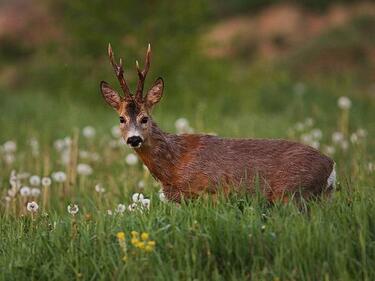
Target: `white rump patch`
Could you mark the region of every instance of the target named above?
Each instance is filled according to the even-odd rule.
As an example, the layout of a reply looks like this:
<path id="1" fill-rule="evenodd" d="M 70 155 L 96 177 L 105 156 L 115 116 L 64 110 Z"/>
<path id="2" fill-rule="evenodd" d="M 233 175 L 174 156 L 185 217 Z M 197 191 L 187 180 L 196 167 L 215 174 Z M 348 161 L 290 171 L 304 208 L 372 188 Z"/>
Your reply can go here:
<path id="1" fill-rule="evenodd" d="M 335 165 L 334 163 L 332 171 L 327 180 L 327 187 L 333 187 L 335 186 L 336 178 L 336 174 Z"/>

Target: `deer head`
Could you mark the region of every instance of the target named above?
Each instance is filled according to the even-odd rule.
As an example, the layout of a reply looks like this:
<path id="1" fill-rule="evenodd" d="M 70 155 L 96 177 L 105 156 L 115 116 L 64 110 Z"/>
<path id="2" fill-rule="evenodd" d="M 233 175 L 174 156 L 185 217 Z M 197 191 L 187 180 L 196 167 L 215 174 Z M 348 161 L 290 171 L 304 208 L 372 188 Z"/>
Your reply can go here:
<path id="1" fill-rule="evenodd" d="M 132 95 L 125 79 L 123 67 L 123 61 L 120 57 L 119 64 L 115 62 L 114 54 L 109 43 L 108 50 L 108 55 L 116 76 L 124 93 L 124 96 L 120 96 L 109 84 L 104 81 L 100 82 L 101 93 L 107 103 L 116 110 L 119 115 L 120 127 L 123 138 L 130 147 L 135 148 L 140 148 L 149 138 L 152 126 L 151 111 L 155 104 L 159 102 L 163 94 L 164 83 L 162 78 L 158 78 L 146 95 L 143 95 L 144 83 L 150 66 L 151 54 L 151 48 L 149 43 L 147 50 L 144 69 L 140 70 L 138 62 L 136 60 L 136 67 L 138 75 L 138 81 L 135 95 Z"/>

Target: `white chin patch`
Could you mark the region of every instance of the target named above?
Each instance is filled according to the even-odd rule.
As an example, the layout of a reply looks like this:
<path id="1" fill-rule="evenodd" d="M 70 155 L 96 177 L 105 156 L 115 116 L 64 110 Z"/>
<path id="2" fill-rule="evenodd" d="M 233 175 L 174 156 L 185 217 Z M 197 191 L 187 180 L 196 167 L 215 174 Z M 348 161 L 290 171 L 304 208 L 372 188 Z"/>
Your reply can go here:
<path id="1" fill-rule="evenodd" d="M 136 146 L 132 146 L 131 144 L 126 144 L 131 148 L 140 148 L 142 145 L 142 143 L 140 143 Z"/>

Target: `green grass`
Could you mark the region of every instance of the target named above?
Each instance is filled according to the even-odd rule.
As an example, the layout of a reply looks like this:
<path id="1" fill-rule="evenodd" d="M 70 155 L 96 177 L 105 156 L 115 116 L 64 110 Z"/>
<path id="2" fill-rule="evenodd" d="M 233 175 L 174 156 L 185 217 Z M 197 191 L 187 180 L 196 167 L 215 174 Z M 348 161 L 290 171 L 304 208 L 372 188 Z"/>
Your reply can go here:
<path id="1" fill-rule="evenodd" d="M 185 56 L 185 49 L 177 49 L 170 57 L 168 52 L 175 44 L 159 43 L 163 51 L 155 54 L 155 64 L 147 83 L 161 74 L 166 80 L 165 95 L 153 114 L 162 129 L 173 132 L 175 119 L 185 116 L 197 132 L 212 132 L 229 137 L 299 138 L 314 128 L 322 129 L 323 135 L 319 141 L 321 150 L 332 144 L 331 134 L 343 127 L 350 133 L 344 137 L 350 145 L 346 151 L 336 145 L 333 157 L 337 164 L 339 183 L 332 199 L 307 203 L 307 211 L 302 212 L 292 204 L 268 205 L 260 196 L 238 195 L 213 203 L 208 197 L 178 205 L 160 202 L 158 195 L 159 186 L 143 169 L 141 163 L 131 167 L 125 163 L 125 157 L 131 151 L 123 145 L 112 149 L 110 129 L 119 122 L 115 112 L 105 105 L 99 93 L 98 84 L 103 79 L 111 81 L 118 89 L 107 61 L 87 58 L 70 58 L 71 62 L 58 68 L 60 64 L 41 61 L 39 67 L 25 69 L 32 83 L 17 89 L 1 87 L 0 92 L 0 145 L 10 139 L 17 143 L 14 162 L 7 164 L 5 153 L 0 150 L 0 280 L 276 280 L 375 280 L 375 177 L 368 165 L 375 162 L 375 120 L 374 99 L 363 91 L 362 85 L 350 75 L 334 77 L 316 77 L 312 80 L 303 81 L 304 91 L 295 91 L 302 83 L 287 71 L 262 62 L 252 66 L 238 62 L 216 61 L 202 58 L 193 51 Z M 34 216 L 25 210 L 25 202 L 35 199 L 17 196 L 8 203 L 4 200 L 9 187 L 9 176 L 13 170 L 45 176 L 62 169 L 70 176 L 69 193 L 61 197 L 63 186 L 55 182 L 36 199 L 40 208 Z M 69 135 L 73 140 L 73 159 L 91 165 L 94 173 L 88 177 L 75 175 L 76 163 L 62 164 L 60 155 L 53 146 L 54 141 Z M 123 215 L 108 215 L 107 210 L 113 211 L 119 203 L 131 204 L 131 194 L 140 190 L 152 201 L 150 210 L 142 213 L 126 211 Z M 129 235 L 132 231 L 147 232 L 156 243 L 154 251 L 145 253 L 133 247 Z M 337 98 L 346 95 L 352 100 L 348 124 L 337 104 Z M 120 231 L 125 231 L 129 258 L 124 263 L 123 252 L 115 235 Z M 313 118 L 316 123 L 300 132 L 290 130 L 298 122 L 304 122 L 306 118 Z M 367 129 L 368 135 L 354 144 L 350 142 L 350 135 L 359 128 Z M 97 134 L 93 139 L 84 139 L 80 130 L 87 125 L 95 126 Z M 28 142 L 33 136 L 40 143 L 40 153 L 33 156 Z M 78 147 L 82 151 L 100 155 L 99 161 L 87 159 L 74 150 Z M 75 218 L 67 212 L 67 205 L 77 203 L 80 210 Z M 101 195 L 94 190 L 99 182 L 107 190 Z M 91 26 L 77 31 L 78 35 L 89 33 Z M 137 188 L 140 180 L 145 180 L 145 188 Z M 180 36 L 185 39 L 191 38 L 181 30 Z M 28 179 L 23 179 L 21 185 L 28 185 Z"/>

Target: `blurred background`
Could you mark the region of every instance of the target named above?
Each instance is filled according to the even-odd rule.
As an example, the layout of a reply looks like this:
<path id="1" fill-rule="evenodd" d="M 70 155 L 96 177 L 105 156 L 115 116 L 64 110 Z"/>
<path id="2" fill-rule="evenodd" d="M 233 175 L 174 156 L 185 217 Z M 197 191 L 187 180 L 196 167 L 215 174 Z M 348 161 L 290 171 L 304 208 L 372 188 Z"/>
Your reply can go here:
<path id="1" fill-rule="evenodd" d="M 160 75 L 164 78 L 166 85 L 164 98 L 155 110 L 155 118 L 164 130 L 173 130 L 175 119 L 186 117 L 196 131 L 213 132 L 227 136 L 288 137 L 288 129 L 299 121 L 311 117 L 319 128 L 335 130 L 339 111 L 337 104 L 339 97 L 346 96 L 352 101 L 350 124 L 353 128 L 364 127 L 372 134 L 375 126 L 375 3 L 363 1 L 307 0 L 303 1 L 261 0 L 125 1 L 2 0 L 0 6 L 0 142 L 10 139 L 22 140 L 35 135 L 45 141 L 71 133 L 73 129 L 89 125 L 106 132 L 118 121 L 117 115 L 103 101 L 99 91 L 99 82 L 104 79 L 120 90 L 107 58 L 107 46 L 110 41 L 116 55 L 124 58 L 125 72 L 132 89 L 136 86 L 135 59 L 139 60 L 142 66 L 147 44 L 151 42 L 153 57 L 146 88 Z"/>

